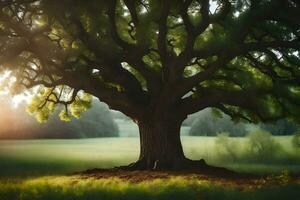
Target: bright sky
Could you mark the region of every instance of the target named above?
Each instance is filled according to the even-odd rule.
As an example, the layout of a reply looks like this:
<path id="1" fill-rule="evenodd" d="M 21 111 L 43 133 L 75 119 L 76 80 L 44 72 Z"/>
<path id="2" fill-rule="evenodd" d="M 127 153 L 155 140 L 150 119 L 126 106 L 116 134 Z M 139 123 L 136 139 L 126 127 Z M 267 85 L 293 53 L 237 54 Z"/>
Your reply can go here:
<path id="1" fill-rule="evenodd" d="M 24 102 L 29 102 L 32 96 L 31 95 L 23 94 L 19 94 L 21 95 L 17 95 L 12 98 L 12 102 L 11 103 L 13 108 L 17 108 L 20 103 L 26 101 Z M 10 92 L 0 92 L 0 99 L 1 97 L 2 96 L 11 95 L 8 93 Z"/>
<path id="2" fill-rule="evenodd" d="M 17 107 L 19 103 L 21 103 L 23 101 L 28 101 L 31 99 L 32 95 L 29 92 L 25 92 L 14 96 L 12 102 L 13 107 Z M 6 71 L 1 74 L 0 75 L 0 97 L 2 96 L 11 95 L 8 89 L 3 89 L 2 87 L 7 78 L 9 78 L 9 77 L 11 73 L 8 71 Z"/>

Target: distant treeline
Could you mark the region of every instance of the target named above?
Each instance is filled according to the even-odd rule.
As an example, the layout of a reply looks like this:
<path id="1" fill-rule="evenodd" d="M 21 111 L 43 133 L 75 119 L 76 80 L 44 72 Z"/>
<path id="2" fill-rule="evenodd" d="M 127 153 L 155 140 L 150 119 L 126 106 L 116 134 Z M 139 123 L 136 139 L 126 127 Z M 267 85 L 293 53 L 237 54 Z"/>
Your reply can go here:
<path id="1" fill-rule="evenodd" d="M 0 96 L 0 139 L 20 139 L 43 138 L 79 138 L 102 137 L 129 136 L 138 136 L 138 130 L 134 129 L 131 119 L 119 112 L 109 110 L 108 106 L 96 99 L 94 99 L 92 108 L 82 114 L 81 119 L 74 119 L 70 122 L 64 122 L 60 120 L 57 113 L 50 117 L 47 123 L 42 124 L 38 123 L 34 117 L 29 115 L 26 111 L 26 105 L 24 104 L 19 105 L 15 110 L 10 103 L 11 99 L 8 97 Z M 265 130 L 274 135 L 291 135 L 297 133 L 300 126 L 287 119 L 279 120 L 273 123 L 261 124 L 256 125 L 244 123 L 234 123 L 228 115 L 224 115 L 221 117 L 216 116 L 211 109 L 206 109 L 202 111 L 189 116 L 184 122 L 183 125 L 188 127 L 189 131 L 188 135 L 195 136 L 214 136 L 225 132 L 234 137 L 247 135 L 251 131 L 258 128 Z M 119 131 L 118 125 L 123 129 Z"/>
<path id="2" fill-rule="evenodd" d="M 184 125 L 191 127 L 188 135 L 195 136 L 215 136 L 220 133 L 224 133 L 225 132 L 234 137 L 237 136 L 244 136 L 254 129 L 261 129 L 269 132 L 274 135 L 292 135 L 296 133 L 299 129 L 299 125 L 294 122 L 287 119 L 283 119 L 270 123 L 251 124 L 247 123 L 237 123 L 233 122 L 229 116 L 224 114 L 222 117 L 219 117 L 214 114 L 211 109 L 206 109 L 202 111 L 194 114 L 190 116 L 184 121 Z"/>
<path id="3" fill-rule="evenodd" d="M 34 117 L 29 115 L 26 111 L 26 104 L 19 105 L 17 109 L 13 108 L 10 104 L 9 98 L 1 97 L 0 106 L 1 106 L 0 117 L 0 139 L 20 139 L 43 138 L 79 138 L 102 137 L 108 137 L 119 136 L 119 132 L 117 124 L 114 121 L 110 110 L 107 105 L 95 99 L 93 102 L 93 108 L 82 114 L 81 119 L 74 119 L 70 122 L 64 122 L 60 120 L 56 113 L 46 122 L 48 123 L 41 124 L 36 121 Z"/>

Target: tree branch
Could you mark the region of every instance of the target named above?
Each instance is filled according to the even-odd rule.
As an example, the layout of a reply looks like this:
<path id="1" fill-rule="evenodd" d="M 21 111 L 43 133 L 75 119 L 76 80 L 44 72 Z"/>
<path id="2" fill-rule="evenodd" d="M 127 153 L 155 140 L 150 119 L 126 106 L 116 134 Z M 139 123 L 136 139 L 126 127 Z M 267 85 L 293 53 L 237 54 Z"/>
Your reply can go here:
<path id="1" fill-rule="evenodd" d="M 116 44 L 123 48 L 123 49 L 128 50 L 132 48 L 134 46 L 126 42 L 120 37 L 117 29 L 116 18 L 116 12 L 117 0 L 111 0 L 109 4 L 108 12 L 110 23 L 111 31 L 111 35 Z"/>

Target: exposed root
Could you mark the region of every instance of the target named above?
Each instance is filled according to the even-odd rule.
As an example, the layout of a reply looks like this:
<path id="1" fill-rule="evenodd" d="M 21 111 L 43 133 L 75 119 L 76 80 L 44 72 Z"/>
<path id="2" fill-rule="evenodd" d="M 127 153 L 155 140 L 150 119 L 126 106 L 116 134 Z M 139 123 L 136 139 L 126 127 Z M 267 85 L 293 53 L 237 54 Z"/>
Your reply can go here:
<path id="1" fill-rule="evenodd" d="M 116 167 L 115 170 L 134 171 L 146 171 L 144 170 L 153 171 L 167 171 L 190 173 L 194 173 L 198 174 L 198 173 L 211 175 L 215 176 L 230 177 L 240 176 L 243 175 L 238 173 L 222 167 L 218 167 L 212 166 L 207 164 L 204 159 L 198 160 L 192 160 L 186 159 L 175 162 L 170 163 L 163 161 L 157 160 L 152 163 L 147 163 L 145 159 L 139 159 L 139 160 L 126 166 Z M 245 176 L 249 176 L 249 174 L 245 174 Z"/>
<path id="2" fill-rule="evenodd" d="M 184 161 L 178 162 L 169 169 L 162 169 L 165 165 L 157 160 L 154 164 L 154 166 L 149 169 L 146 164 L 147 164 L 144 159 L 141 159 L 136 162 L 126 166 L 118 167 L 110 169 L 93 169 L 82 172 L 76 173 L 78 175 L 82 175 L 82 177 L 108 178 L 113 177 L 117 177 L 123 179 L 129 180 L 135 182 L 139 182 L 147 180 L 151 180 L 165 178 L 169 178 L 173 176 L 177 176 L 189 178 L 197 177 L 200 179 L 215 180 L 227 182 L 232 181 L 237 183 L 241 182 L 242 183 L 248 182 L 252 185 L 262 179 L 263 177 L 253 175 L 244 173 L 240 173 L 234 172 L 225 168 L 220 167 L 216 167 L 208 165 L 203 159 L 196 161 L 185 159 Z"/>
<path id="3" fill-rule="evenodd" d="M 145 161 L 143 159 L 139 159 L 139 160 L 128 165 L 124 166 L 117 167 L 114 169 L 119 169 L 129 171 L 134 171 L 139 170 L 137 171 L 145 170 L 149 170 L 146 167 Z"/>

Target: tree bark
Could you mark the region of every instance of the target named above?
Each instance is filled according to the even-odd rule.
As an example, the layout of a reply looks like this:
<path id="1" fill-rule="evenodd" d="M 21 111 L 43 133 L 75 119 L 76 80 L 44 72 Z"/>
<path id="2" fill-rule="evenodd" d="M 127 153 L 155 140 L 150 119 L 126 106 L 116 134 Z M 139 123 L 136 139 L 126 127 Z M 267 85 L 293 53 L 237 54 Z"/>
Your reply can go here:
<path id="1" fill-rule="evenodd" d="M 173 115 L 165 116 L 163 113 L 155 118 L 148 118 L 143 120 L 139 120 L 138 123 L 140 135 L 140 153 L 139 160 L 129 166 L 133 170 L 196 170 L 201 169 L 201 167 L 206 166 L 204 160 L 197 161 L 193 161 L 186 158 L 184 154 L 180 138 L 180 131 L 181 125 L 183 120 L 174 119 Z"/>

